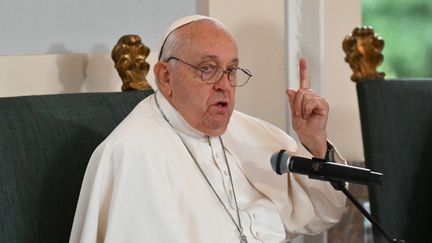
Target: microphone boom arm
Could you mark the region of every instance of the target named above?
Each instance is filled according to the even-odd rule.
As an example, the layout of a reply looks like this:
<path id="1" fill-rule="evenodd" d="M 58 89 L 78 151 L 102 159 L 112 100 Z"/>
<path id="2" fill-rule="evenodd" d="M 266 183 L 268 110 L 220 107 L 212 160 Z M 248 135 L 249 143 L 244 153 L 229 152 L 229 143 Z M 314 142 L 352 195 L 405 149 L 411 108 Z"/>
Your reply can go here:
<path id="1" fill-rule="evenodd" d="M 336 190 L 341 191 L 344 193 L 344 194 L 357 208 L 371 223 L 383 236 L 388 242 L 393 243 L 406 243 L 404 240 L 392 239 L 382 228 L 378 223 L 371 215 L 360 203 L 346 188 L 346 183 L 342 181 L 338 181 L 331 179 L 327 179 Z"/>

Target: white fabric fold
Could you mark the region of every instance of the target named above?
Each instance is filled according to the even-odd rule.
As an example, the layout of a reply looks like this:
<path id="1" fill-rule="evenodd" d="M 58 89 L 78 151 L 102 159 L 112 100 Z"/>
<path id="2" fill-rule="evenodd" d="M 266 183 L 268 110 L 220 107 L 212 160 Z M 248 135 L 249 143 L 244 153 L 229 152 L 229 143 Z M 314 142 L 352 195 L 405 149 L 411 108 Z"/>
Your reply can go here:
<path id="1" fill-rule="evenodd" d="M 199 172 L 177 134 L 164 119 L 157 107 L 154 95 L 143 100 L 95 151 L 90 160 L 84 179 L 71 234 L 70 242 L 107 242 L 168 242 L 172 243 L 225 242 L 238 242 L 237 233 L 232 223 Z M 268 123 L 234 110 L 228 129 L 222 138 L 229 156 L 253 187 L 268 198 L 277 210 L 286 232 L 286 241 L 298 234 L 313 234 L 318 233 L 332 226 L 340 219 L 344 210 L 345 198 L 343 194 L 334 190 L 328 182 L 310 180 L 304 176 L 290 174 L 281 176 L 272 171 L 270 164 L 270 157 L 274 152 L 284 149 L 293 153 L 297 148 L 296 142 L 280 129 Z M 161 108 L 176 130 L 185 136 L 195 139 L 198 144 L 206 138 L 203 134 L 191 127 L 160 94 L 156 94 Z M 258 226 L 251 225 L 251 229 L 260 228 Z M 254 217 L 244 215 L 245 219 Z"/>

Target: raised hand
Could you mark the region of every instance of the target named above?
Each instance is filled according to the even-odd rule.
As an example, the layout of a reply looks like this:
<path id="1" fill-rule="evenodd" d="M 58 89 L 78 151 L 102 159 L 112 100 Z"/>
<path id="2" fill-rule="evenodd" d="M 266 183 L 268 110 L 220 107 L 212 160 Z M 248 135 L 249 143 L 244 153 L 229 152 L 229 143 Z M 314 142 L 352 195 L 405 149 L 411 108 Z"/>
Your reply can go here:
<path id="1" fill-rule="evenodd" d="M 305 60 L 302 57 L 299 61 L 300 83 L 300 88 L 297 90 L 289 89 L 286 91 L 291 109 L 292 126 L 299 138 L 301 143 L 305 146 L 314 157 L 324 158 L 327 147 L 327 139 L 326 128 L 329 110 L 329 106 L 326 100 L 310 88 L 310 79 L 307 70 L 307 65 Z"/>

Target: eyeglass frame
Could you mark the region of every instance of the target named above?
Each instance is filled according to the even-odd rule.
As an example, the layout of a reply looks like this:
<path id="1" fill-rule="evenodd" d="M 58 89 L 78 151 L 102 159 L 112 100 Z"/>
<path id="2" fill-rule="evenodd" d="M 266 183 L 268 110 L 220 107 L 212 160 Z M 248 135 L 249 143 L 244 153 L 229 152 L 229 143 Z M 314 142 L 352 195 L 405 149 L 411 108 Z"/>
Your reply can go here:
<path id="1" fill-rule="evenodd" d="M 203 77 L 202 77 L 205 71 L 201 70 L 202 68 L 199 67 L 184 61 L 174 56 L 170 56 L 172 57 L 167 58 L 165 62 L 169 62 L 171 60 L 176 60 L 191 67 L 195 69 L 196 71 L 201 72 L 200 78 L 203 83 L 208 84 L 212 84 L 216 83 L 222 78 L 223 74 L 227 73 L 227 77 L 231 86 L 236 87 L 241 87 L 247 84 L 251 77 L 253 76 L 251 72 L 247 69 L 242 68 L 238 67 L 232 68 L 236 70 L 225 70 L 223 67 L 216 65 L 209 64 L 209 66 L 212 66 L 216 68 L 216 71 L 210 80 L 204 80 Z M 230 74 L 238 70 L 239 70 L 246 74 L 248 78 L 246 80 L 243 84 L 239 85 L 237 85 L 237 83 L 233 84 L 230 78 Z M 217 70 L 222 70 L 220 77 L 216 79 L 214 75 L 217 73 Z M 211 80 L 214 78 L 213 82 Z"/>

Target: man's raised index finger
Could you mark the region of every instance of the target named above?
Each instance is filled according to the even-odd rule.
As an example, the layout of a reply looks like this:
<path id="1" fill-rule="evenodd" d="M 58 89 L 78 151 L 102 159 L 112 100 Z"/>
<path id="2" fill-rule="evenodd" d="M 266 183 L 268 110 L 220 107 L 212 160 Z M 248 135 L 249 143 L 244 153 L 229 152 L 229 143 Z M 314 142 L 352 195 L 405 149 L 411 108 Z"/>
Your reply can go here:
<path id="1" fill-rule="evenodd" d="M 304 58 L 300 58 L 299 63 L 300 81 L 300 88 L 303 89 L 309 89 L 310 87 L 310 80 L 309 75 L 307 71 L 307 66 L 306 61 Z"/>

